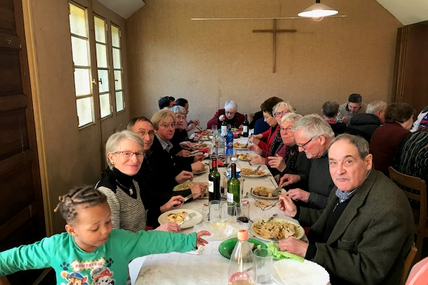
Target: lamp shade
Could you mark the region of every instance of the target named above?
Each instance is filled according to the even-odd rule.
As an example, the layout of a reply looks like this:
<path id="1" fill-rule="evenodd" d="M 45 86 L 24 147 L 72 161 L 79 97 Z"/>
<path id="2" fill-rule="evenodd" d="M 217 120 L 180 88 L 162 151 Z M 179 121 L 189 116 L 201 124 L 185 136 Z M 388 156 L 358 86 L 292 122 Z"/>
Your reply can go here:
<path id="1" fill-rule="evenodd" d="M 334 15 L 338 13 L 338 11 L 333 9 L 328 6 L 323 4 L 318 1 L 316 2 L 319 2 L 312 5 L 300 13 L 299 12 L 298 16 L 303 17 L 321 18 L 323 17 L 330 16 Z"/>

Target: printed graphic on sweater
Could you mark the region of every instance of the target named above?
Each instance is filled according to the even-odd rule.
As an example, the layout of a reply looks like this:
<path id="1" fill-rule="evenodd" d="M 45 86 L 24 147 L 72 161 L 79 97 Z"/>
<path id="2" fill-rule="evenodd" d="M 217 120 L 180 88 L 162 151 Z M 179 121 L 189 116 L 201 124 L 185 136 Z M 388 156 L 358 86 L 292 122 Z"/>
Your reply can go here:
<path id="1" fill-rule="evenodd" d="M 116 285 L 116 280 L 112 278 L 114 274 L 109 268 L 105 268 L 112 265 L 114 261 L 110 259 L 106 261 L 103 257 L 98 260 L 92 261 L 79 261 L 75 260 L 70 264 L 63 262 L 60 266 L 65 270 L 67 270 L 69 265 L 72 271 L 73 272 L 61 271 L 61 275 L 68 283 L 60 283 L 63 285 Z M 90 276 L 85 275 L 84 272 L 90 272 Z"/>

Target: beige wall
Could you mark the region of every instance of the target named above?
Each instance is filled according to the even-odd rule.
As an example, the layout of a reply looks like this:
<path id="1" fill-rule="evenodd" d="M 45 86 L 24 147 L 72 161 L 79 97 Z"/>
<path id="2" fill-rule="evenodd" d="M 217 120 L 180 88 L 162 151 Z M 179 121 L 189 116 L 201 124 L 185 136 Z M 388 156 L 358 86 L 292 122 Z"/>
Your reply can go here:
<path id="1" fill-rule="evenodd" d="M 57 203 L 59 195 L 63 194 L 73 187 L 85 184 L 93 184 L 100 179 L 101 167 L 100 124 L 99 120 L 92 126 L 79 130 L 78 125 L 74 89 L 73 72 L 67 0 L 50 0 L 36 1 L 24 0 L 24 10 L 27 42 L 28 44 L 32 90 L 35 109 L 36 128 L 45 203 L 45 213 L 48 220 L 48 233 L 62 231 L 64 223 L 59 214 L 53 214 L 53 210 Z M 104 142 L 115 129 L 128 121 L 130 112 L 126 112 L 103 121 L 102 125 Z M 113 21 L 125 31 L 125 21 L 94 0 L 93 10 Z M 85 6 L 92 5 L 86 1 L 79 1 Z"/>
<path id="2" fill-rule="evenodd" d="M 191 21 L 191 17 L 261 17 L 294 16 L 314 1 L 256 0 L 218 0 L 214 1 L 200 0 L 175 1 L 171 0 L 147 0 L 145 5 L 127 20 L 129 69 L 129 83 L 131 98 L 131 115 L 143 114 L 150 117 L 157 109 L 157 100 L 162 96 L 186 97 L 190 102 L 190 118 L 200 117 L 203 127 L 218 107 L 222 107 L 225 101 L 232 99 L 238 103 L 240 112 L 249 113 L 257 111 L 262 101 L 271 96 L 278 96 L 290 102 L 303 114 L 320 111 L 322 103 L 330 98 L 344 103 L 349 94 L 354 92 L 361 93 L 365 102 L 388 99 L 392 91 L 396 33 L 401 24 L 374 0 L 345 1 L 331 0 L 325 2 L 349 17 L 343 19 L 326 18 L 320 22 L 299 19 L 278 22 L 277 29 L 297 29 L 297 33 L 277 35 L 277 72 L 272 74 L 272 36 L 268 34 L 253 34 L 252 29 L 271 29 L 272 21 L 251 20 L 241 21 Z"/>

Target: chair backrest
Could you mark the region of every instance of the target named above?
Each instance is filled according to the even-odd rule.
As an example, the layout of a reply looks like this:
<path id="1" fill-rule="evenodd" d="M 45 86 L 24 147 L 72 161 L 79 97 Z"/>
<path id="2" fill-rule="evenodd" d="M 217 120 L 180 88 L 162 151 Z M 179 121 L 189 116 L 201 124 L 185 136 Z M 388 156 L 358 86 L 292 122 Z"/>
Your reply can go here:
<path id="1" fill-rule="evenodd" d="M 389 169 L 390 179 L 396 183 L 403 191 L 409 200 L 418 201 L 419 203 L 418 220 L 416 224 L 415 224 L 417 232 L 424 232 L 426 226 L 427 216 L 427 195 L 426 182 L 420 178 L 406 175 L 396 170 L 390 166 Z"/>
<path id="2" fill-rule="evenodd" d="M 405 260 L 403 269 L 401 277 L 401 284 L 405 284 L 407 279 L 412 265 L 417 252 L 418 251 L 416 246 L 413 244 Z"/>

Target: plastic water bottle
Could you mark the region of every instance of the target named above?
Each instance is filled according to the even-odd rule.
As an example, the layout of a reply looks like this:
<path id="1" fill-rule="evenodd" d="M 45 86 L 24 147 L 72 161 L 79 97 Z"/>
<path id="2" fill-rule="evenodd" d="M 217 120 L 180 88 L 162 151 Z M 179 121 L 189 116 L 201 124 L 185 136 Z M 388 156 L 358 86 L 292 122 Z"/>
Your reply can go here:
<path id="1" fill-rule="evenodd" d="M 226 144 L 225 140 L 225 136 L 223 136 L 221 135 L 217 137 L 217 141 L 218 145 L 217 154 L 220 156 L 224 156 L 225 152 L 225 146 Z"/>
<path id="2" fill-rule="evenodd" d="M 229 264 L 228 279 L 228 285 L 255 285 L 256 275 L 256 269 L 254 261 L 254 257 L 251 246 L 248 241 L 248 231 L 244 229 L 240 229 L 238 232 L 238 241 L 232 253 Z"/>
<path id="3" fill-rule="evenodd" d="M 229 128 L 226 137 L 226 155 L 230 155 L 229 156 L 233 155 L 233 131 L 232 133 L 231 128 Z"/>

